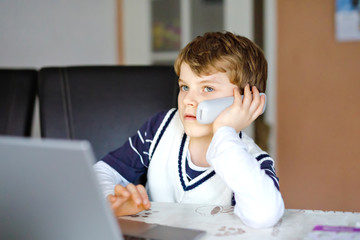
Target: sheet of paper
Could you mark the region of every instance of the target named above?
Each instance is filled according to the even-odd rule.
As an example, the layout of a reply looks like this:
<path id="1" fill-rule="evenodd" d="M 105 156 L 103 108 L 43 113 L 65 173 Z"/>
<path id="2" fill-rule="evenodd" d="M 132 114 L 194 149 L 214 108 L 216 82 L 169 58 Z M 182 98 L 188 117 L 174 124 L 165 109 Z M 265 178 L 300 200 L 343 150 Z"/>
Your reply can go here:
<path id="1" fill-rule="evenodd" d="M 150 210 L 142 212 L 136 215 L 125 217 L 126 219 L 179 227 L 200 229 L 208 232 L 203 239 L 217 239 L 221 238 L 232 239 L 252 239 L 256 240 L 261 239 L 275 239 L 294 240 L 303 239 L 311 232 L 316 225 L 343 226 L 347 226 L 354 227 L 360 220 L 360 213 L 344 212 L 332 212 L 288 209 L 282 218 L 274 227 L 265 229 L 253 229 L 245 226 L 237 216 L 233 212 L 233 207 L 229 206 L 203 205 L 167 203 L 157 203 L 153 202 Z"/>

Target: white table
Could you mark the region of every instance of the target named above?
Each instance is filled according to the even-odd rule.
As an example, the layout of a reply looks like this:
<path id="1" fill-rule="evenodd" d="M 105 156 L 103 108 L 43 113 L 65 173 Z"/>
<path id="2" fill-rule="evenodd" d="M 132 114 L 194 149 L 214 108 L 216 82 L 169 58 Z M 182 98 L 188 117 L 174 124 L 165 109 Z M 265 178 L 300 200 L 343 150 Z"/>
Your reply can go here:
<path id="1" fill-rule="evenodd" d="M 360 213 L 344 212 L 332 212 L 288 209 L 280 221 L 274 227 L 265 229 L 253 229 L 245 226 L 238 217 L 234 215 L 233 208 L 229 206 L 226 207 L 220 206 L 185 204 L 167 203 L 157 203 L 153 202 L 150 210 L 142 212 L 136 215 L 124 217 L 126 219 L 179 227 L 205 230 L 208 233 L 200 239 L 252 239 L 256 240 L 263 239 L 269 240 L 274 239 L 295 240 L 304 239 L 311 232 L 315 225 L 348 226 L 355 227 L 359 227 L 360 221 Z"/>

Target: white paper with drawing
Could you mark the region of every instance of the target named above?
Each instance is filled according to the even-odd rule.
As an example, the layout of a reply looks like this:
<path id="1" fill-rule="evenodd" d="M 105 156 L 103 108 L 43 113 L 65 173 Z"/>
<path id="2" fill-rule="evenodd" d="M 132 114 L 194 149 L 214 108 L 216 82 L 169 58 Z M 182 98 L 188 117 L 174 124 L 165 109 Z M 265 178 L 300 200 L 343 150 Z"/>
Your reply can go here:
<path id="1" fill-rule="evenodd" d="M 229 206 L 216 206 L 188 204 L 158 203 L 153 202 L 150 210 L 131 216 L 123 217 L 130 220 L 141 221 L 158 224 L 188 228 L 194 228 L 208 231 L 204 239 L 217 239 L 221 238 L 232 239 L 257 239 L 284 239 L 288 240 L 297 239 L 304 239 L 313 229 L 317 225 L 344 226 L 354 226 L 360 222 L 360 213 L 342 212 L 332 212 L 301 210 L 286 210 L 284 216 L 274 227 L 266 229 L 253 229 L 245 226 L 237 216 L 233 212 L 233 207 Z"/>

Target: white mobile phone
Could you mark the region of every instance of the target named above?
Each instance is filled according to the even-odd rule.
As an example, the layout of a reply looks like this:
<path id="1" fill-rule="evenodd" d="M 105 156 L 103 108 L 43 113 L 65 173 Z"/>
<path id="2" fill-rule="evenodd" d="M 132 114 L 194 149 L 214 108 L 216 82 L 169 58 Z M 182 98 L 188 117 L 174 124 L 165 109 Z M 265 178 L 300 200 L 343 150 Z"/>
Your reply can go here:
<path id="1" fill-rule="evenodd" d="M 234 98 L 232 95 L 231 97 L 219 98 L 215 99 L 207 100 L 200 102 L 197 108 L 197 110 L 196 117 L 198 122 L 202 124 L 209 124 L 213 122 L 222 111 L 233 104 Z M 266 94 L 264 93 L 260 93 L 260 96 L 264 95 L 265 97 L 265 102 L 262 113 L 265 111 L 267 102 Z M 243 94 L 241 97 L 243 98 Z"/>

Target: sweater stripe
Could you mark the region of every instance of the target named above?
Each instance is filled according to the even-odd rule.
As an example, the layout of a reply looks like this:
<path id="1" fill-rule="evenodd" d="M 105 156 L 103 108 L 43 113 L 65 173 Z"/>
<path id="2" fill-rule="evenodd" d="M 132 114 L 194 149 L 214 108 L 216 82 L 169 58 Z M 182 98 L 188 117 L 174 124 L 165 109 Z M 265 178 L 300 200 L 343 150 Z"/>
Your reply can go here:
<path id="1" fill-rule="evenodd" d="M 151 158 L 154 152 L 155 152 L 158 145 L 166 129 L 170 123 L 170 122 L 177 111 L 175 110 L 174 110 L 166 121 L 166 122 L 161 130 L 161 131 L 158 138 L 157 139 L 151 155 L 150 156 Z"/>
<path id="2" fill-rule="evenodd" d="M 215 171 L 214 170 L 212 171 L 204 177 L 202 178 L 198 181 L 191 185 L 187 186 L 186 185 L 184 179 L 184 177 L 182 171 L 183 158 L 184 148 L 187 137 L 187 136 L 188 135 L 184 134 L 182 139 L 180 148 L 179 152 L 178 163 L 178 168 L 179 176 L 183 190 L 186 191 L 192 190 L 193 189 L 200 185 L 204 182 L 211 178 L 211 177 L 215 175 Z"/>

